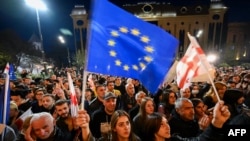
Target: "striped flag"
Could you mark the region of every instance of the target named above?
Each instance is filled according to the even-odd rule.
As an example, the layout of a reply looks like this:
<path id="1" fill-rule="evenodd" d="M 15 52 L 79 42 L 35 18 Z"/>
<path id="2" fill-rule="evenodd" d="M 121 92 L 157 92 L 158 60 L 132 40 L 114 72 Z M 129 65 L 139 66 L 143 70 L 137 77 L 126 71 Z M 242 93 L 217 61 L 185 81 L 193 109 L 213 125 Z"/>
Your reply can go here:
<path id="1" fill-rule="evenodd" d="M 198 81 L 202 82 L 205 81 L 209 81 L 209 72 L 214 72 L 215 69 L 214 68 L 207 60 L 205 55 L 202 49 L 195 38 L 189 34 L 188 35 L 188 36 L 190 40 L 190 44 L 185 54 L 182 58 L 178 63 L 176 68 L 177 74 L 177 81 L 178 87 L 184 89 L 190 86 L 191 84 L 191 82 Z M 212 79 L 214 79 L 214 74 L 212 73 L 211 74 Z"/>
<path id="2" fill-rule="evenodd" d="M 69 85 L 70 92 L 70 96 L 71 100 L 70 98 L 71 103 L 70 101 L 71 115 L 72 117 L 76 117 L 78 114 L 78 104 L 76 95 L 75 90 L 71 76 L 69 72 L 67 72 L 68 81 Z"/>
<path id="3" fill-rule="evenodd" d="M 10 104 L 10 94 L 9 77 L 9 63 L 7 63 L 4 71 L 5 77 L 5 84 L 3 88 L 1 85 L 0 92 L 0 123 L 7 124 L 8 118 L 9 118 Z"/>
<path id="4" fill-rule="evenodd" d="M 4 70 L 4 74 L 9 74 L 9 72 L 10 68 L 9 63 L 7 63 L 5 69 Z"/>

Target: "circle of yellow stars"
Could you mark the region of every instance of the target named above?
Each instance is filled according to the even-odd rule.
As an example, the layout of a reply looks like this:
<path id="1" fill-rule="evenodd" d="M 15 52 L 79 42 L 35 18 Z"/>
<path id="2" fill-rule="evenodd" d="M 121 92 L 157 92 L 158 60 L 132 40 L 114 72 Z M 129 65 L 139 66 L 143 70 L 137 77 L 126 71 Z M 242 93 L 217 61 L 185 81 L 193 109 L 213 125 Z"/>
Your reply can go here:
<path id="1" fill-rule="evenodd" d="M 136 71 L 143 70 L 146 66 L 149 63 L 153 61 L 153 57 L 151 56 L 154 52 L 155 51 L 153 46 L 149 45 L 150 39 L 148 36 L 142 34 L 139 30 L 139 29 L 134 28 L 132 29 L 128 29 L 127 27 L 123 26 L 116 30 L 111 30 L 110 34 L 112 38 L 117 38 L 122 34 L 131 34 L 139 38 L 140 42 L 141 42 L 146 45 L 143 47 L 146 54 L 147 55 L 143 56 L 143 60 L 138 62 L 136 61 L 138 64 L 134 63 L 136 64 L 129 65 L 125 63 L 127 62 L 123 62 L 118 58 L 117 57 L 117 53 L 115 49 L 116 45 L 117 44 L 115 39 L 108 39 L 107 41 L 107 45 L 111 47 L 109 54 L 110 56 L 115 58 L 115 62 L 114 60 L 115 65 L 119 67 L 123 67 L 123 70 L 128 71 L 131 69 L 135 70 Z M 140 55 L 139 57 L 141 57 Z"/>

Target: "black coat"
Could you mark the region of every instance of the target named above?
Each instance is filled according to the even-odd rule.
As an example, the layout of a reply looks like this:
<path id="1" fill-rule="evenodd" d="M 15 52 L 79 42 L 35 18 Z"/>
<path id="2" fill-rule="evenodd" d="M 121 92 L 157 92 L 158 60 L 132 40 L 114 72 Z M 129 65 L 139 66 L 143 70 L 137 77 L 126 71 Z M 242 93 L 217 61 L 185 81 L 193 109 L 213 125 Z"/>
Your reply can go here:
<path id="1" fill-rule="evenodd" d="M 166 140 L 169 141 L 223 141 L 224 136 L 225 137 L 223 133 L 224 133 L 223 129 L 214 127 L 213 125 L 210 125 L 207 129 L 198 136 L 195 137 L 183 138 L 177 135 L 173 135 L 170 140 Z"/>
<path id="2" fill-rule="evenodd" d="M 194 137 L 198 136 L 201 132 L 200 128 L 199 130 L 199 125 L 197 121 L 195 120 L 189 121 L 185 121 L 181 119 L 179 114 L 174 110 L 173 115 L 170 121 L 169 120 L 169 124 L 171 129 L 171 135 L 175 134 L 179 134 L 182 137 Z"/>

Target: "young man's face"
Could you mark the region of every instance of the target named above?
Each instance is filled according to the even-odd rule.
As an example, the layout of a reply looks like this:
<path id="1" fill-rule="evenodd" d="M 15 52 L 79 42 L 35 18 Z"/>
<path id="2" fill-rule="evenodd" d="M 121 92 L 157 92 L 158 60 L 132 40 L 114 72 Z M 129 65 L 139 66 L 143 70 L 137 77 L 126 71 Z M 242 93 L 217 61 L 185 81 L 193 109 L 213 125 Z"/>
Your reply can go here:
<path id="1" fill-rule="evenodd" d="M 54 102 L 53 98 L 49 96 L 46 96 L 42 98 L 42 104 L 44 108 L 49 109 L 53 106 Z"/>
<path id="2" fill-rule="evenodd" d="M 63 118 L 67 118 L 69 115 L 69 107 L 68 103 L 63 103 L 65 104 L 55 106 L 56 111 L 58 115 L 59 116 Z"/>
<path id="3" fill-rule="evenodd" d="M 16 96 L 11 96 L 11 100 L 14 101 L 17 106 L 21 105 L 22 104 L 22 100 L 24 100 L 18 95 Z"/>

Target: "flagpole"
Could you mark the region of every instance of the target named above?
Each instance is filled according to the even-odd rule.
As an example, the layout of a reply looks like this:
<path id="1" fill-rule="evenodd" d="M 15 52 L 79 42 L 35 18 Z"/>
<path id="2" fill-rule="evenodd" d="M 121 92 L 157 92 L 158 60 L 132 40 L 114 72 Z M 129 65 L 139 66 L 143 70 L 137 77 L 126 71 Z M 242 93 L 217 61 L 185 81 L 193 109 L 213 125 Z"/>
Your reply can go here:
<path id="1" fill-rule="evenodd" d="M 220 98 L 215 86 L 213 81 L 211 77 L 207 67 L 204 65 L 203 61 L 201 61 L 202 66 L 204 67 L 207 73 L 209 79 L 211 83 L 215 93 L 218 100 L 219 102 L 220 100 Z"/>
<path id="2" fill-rule="evenodd" d="M 5 108 L 4 106 L 3 117 L 3 124 L 7 124 L 7 118 L 6 120 L 7 114 L 8 100 L 8 96 L 9 92 L 8 94 L 9 82 L 9 74 L 6 74 L 5 81 L 5 85 L 4 100 L 4 104 Z"/>
<path id="3" fill-rule="evenodd" d="M 211 83 L 215 93 L 218 100 L 219 102 L 220 100 L 220 98 L 215 86 L 213 81 L 211 77 L 207 67 L 206 68 L 206 64 L 205 66 L 204 63 L 200 57 L 200 55 L 198 55 L 200 62 L 201 60 L 201 65 L 204 67 L 209 79 Z M 187 33 L 190 40 L 191 40 L 192 37 L 189 32 Z"/>
<path id="4" fill-rule="evenodd" d="M 81 108 L 83 111 L 84 107 L 85 97 L 86 83 L 87 79 L 88 71 L 83 70 L 85 71 L 83 71 L 83 76 L 82 89 L 82 96 L 81 101 L 82 105 L 81 103 Z"/>
<path id="5" fill-rule="evenodd" d="M 83 77 L 82 88 L 82 92 L 81 105 L 81 109 L 84 110 L 85 97 L 85 93 L 87 80 L 87 75 L 90 73 L 87 71 L 88 59 L 88 49 L 89 45 L 87 44 L 89 44 L 89 40 L 87 40 L 86 43 L 86 48 L 84 53 L 85 59 L 84 67 L 83 72 Z M 88 24 L 87 29 L 87 39 L 91 39 L 89 38 L 90 34 L 90 24 Z"/>

